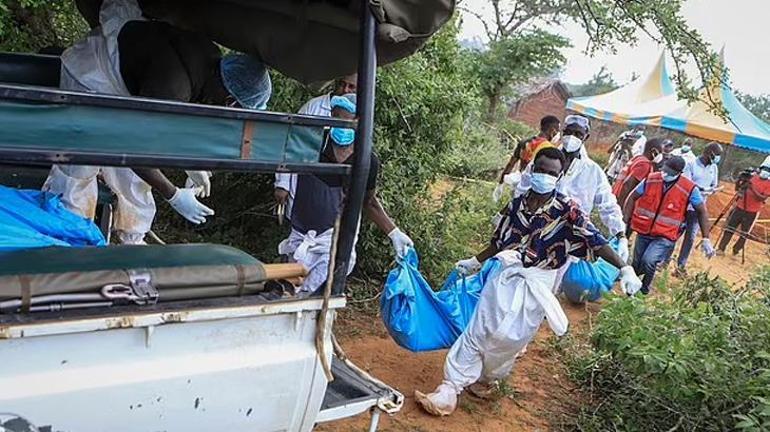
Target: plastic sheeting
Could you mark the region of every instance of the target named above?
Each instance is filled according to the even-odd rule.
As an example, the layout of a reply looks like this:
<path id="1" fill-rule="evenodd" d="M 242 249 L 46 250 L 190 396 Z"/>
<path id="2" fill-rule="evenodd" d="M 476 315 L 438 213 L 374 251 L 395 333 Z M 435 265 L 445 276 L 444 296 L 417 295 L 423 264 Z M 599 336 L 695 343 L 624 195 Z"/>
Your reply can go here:
<path id="1" fill-rule="evenodd" d="M 475 310 L 483 287 L 487 279 L 501 264 L 495 259 L 487 260 L 479 273 L 464 278 L 454 270 L 449 276 L 439 292 L 435 292 L 419 271 L 419 260 L 416 252 L 411 248 L 405 258 L 388 274 L 381 302 L 381 312 L 386 328 L 397 343 L 404 348 L 414 352 L 426 351 L 449 348 L 465 329 Z"/>
<path id="2" fill-rule="evenodd" d="M 574 303 L 582 303 L 586 301 L 594 302 L 600 299 L 604 293 L 611 291 L 615 282 L 620 274 L 620 270 L 600 257 L 597 261 L 590 262 L 586 260 L 581 260 L 570 265 L 564 276 L 561 284 L 561 288 L 567 298 Z M 609 245 L 617 252 L 618 248 L 618 239 L 613 239 Z"/>
<path id="3" fill-rule="evenodd" d="M 53 246 L 102 246 L 106 244 L 105 238 L 94 223 L 65 209 L 57 196 L 49 193 L 33 190 L 21 190 L 0 186 L 0 251 L 8 251 Z"/>

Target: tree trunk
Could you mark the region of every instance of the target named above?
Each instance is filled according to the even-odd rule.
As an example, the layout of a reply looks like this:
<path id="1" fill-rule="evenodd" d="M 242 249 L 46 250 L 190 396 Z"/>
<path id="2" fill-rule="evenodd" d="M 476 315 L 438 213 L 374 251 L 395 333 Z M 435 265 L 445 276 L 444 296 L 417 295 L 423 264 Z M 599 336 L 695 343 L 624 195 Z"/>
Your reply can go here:
<path id="1" fill-rule="evenodd" d="M 497 115 L 501 99 L 502 90 L 503 89 L 499 88 L 494 90 L 494 91 L 487 95 L 487 104 L 486 121 L 493 122 L 497 119 Z"/>

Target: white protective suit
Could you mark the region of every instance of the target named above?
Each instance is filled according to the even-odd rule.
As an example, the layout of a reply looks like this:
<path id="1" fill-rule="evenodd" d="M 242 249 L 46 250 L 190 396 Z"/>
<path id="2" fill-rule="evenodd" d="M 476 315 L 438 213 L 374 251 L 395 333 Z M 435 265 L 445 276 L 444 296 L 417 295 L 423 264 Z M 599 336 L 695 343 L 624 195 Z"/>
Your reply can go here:
<path id="1" fill-rule="evenodd" d="M 298 112 L 298 114 L 305 115 L 311 115 L 325 117 L 331 117 L 331 109 L 330 104 L 332 93 L 328 93 L 314 98 L 305 103 Z M 289 192 L 285 212 L 287 218 L 291 218 L 291 211 L 297 183 L 296 174 L 288 173 L 276 173 L 275 178 L 274 187 L 283 189 Z"/>
<path id="2" fill-rule="evenodd" d="M 636 140 L 632 147 L 632 157 L 634 157 L 643 154 L 645 145 L 646 145 L 647 139 L 645 135 L 642 135 L 641 137 Z"/>
<path id="3" fill-rule="evenodd" d="M 515 357 L 535 336 L 545 317 L 549 325 L 559 337 L 567 332 L 568 320 L 554 294 L 554 289 L 558 281 L 559 270 L 546 270 L 534 267 L 524 268 L 518 252 L 508 250 L 499 253 L 496 257 L 502 261 L 502 267 L 487 280 L 476 309 L 466 329 L 453 345 L 447 355 L 444 367 L 444 379 L 435 392 L 428 395 L 416 394 L 418 400 L 425 399 L 443 415 L 451 413 L 456 406 L 458 396 L 463 389 L 476 382 L 489 383 L 507 378 L 515 363 Z"/>
<path id="4" fill-rule="evenodd" d="M 570 167 L 557 184 L 557 191 L 576 201 L 581 210 L 587 215 L 591 214 L 594 208 L 598 209 L 602 222 L 613 236 L 625 232 L 626 226 L 623 220 L 622 210 L 619 205 L 605 174 L 600 166 L 581 151 L 581 157 L 574 159 Z M 530 164 L 522 175 L 522 179 L 513 195 L 517 197 L 525 193 L 530 188 L 533 163 Z"/>
<path id="5" fill-rule="evenodd" d="M 328 274 L 331 247 L 333 239 L 333 228 L 319 234 L 312 230 L 304 234 L 292 229 L 291 234 L 278 245 L 278 254 L 288 256 L 290 261 L 302 264 L 308 272 L 299 290 L 301 295 L 308 295 L 326 282 Z M 354 239 L 354 245 L 351 253 L 347 276 L 351 273 L 355 265 L 357 257 L 355 247 L 358 237 L 358 231 L 360 224 L 360 219 Z"/>
<path id="6" fill-rule="evenodd" d="M 117 196 L 118 200 L 115 213 L 114 226 L 122 243 L 143 243 L 144 235 L 150 230 L 156 209 L 150 186 L 128 168 L 63 165 L 54 165 L 42 189 L 62 196 L 62 201 L 66 208 L 86 218 L 94 219 L 97 196 L 97 177 L 100 173 L 103 180 Z M 130 96 L 121 76 L 117 38 L 122 27 L 129 21 L 143 19 L 141 10 L 135 0 L 104 0 L 100 12 L 100 26 L 90 32 L 88 36 L 62 53 L 61 89 L 125 96 Z"/>
<path id="7" fill-rule="evenodd" d="M 690 163 L 694 162 L 697 157 L 694 153 L 690 150 L 686 152 L 683 152 L 681 148 L 675 148 L 671 153 L 672 156 L 678 156 L 682 157 L 685 161 L 686 163 Z"/>

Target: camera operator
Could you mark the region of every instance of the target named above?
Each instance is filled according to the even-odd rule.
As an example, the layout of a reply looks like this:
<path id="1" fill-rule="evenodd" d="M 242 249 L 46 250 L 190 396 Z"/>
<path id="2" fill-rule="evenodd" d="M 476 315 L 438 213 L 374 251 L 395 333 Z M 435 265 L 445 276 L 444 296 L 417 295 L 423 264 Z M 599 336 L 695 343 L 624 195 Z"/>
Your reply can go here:
<path id="1" fill-rule="evenodd" d="M 719 244 L 717 254 L 724 255 L 727 246 L 732 238 L 733 232 L 739 232 L 740 236 L 733 247 L 733 254 L 737 255 L 744 247 L 746 240 L 745 236 L 749 233 L 760 210 L 770 196 L 770 155 L 764 161 L 757 172 L 746 171 L 742 172 L 736 184 L 736 192 L 738 196 L 736 207 L 731 213 L 727 221 L 727 227 Z"/>

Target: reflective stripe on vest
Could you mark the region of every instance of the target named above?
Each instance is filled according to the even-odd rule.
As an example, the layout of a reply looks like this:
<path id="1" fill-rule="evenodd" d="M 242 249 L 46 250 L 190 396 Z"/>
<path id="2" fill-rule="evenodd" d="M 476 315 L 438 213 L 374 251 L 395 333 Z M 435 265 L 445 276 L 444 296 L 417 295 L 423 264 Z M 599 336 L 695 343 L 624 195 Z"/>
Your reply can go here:
<path id="1" fill-rule="evenodd" d="M 682 176 L 665 192 L 661 173 L 657 172 L 649 175 L 646 180 L 645 192 L 636 202 L 631 223 L 633 230 L 640 234 L 661 237 L 676 241 L 680 233 L 680 229 L 684 221 L 690 196 L 695 187 L 693 182 Z"/>

